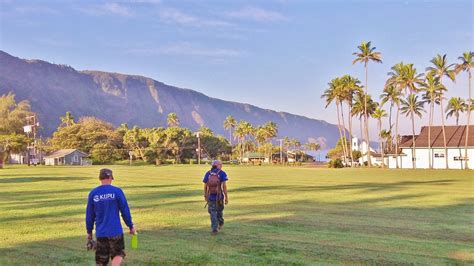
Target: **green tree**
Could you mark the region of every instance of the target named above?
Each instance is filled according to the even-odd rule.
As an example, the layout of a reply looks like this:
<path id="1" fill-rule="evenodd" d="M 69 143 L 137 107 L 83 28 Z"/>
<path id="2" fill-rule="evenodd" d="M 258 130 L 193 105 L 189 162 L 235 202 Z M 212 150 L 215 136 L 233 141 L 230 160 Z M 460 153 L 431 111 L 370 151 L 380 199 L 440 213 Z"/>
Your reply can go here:
<path id="1" fill-rule="evenodd" d="M 60 126 L 70 126 L 74 124 L 75 123 L 74 118 L 71 113 L 72 112 L 67 111 L 64 116 L 60 117 L 61 122 Z"/>
<path id="2" fill-rule="evenodd" d="M 66 127 L 59 127 L 56 132 L 53 133 L 51 140 L 52 149 L 61 149 L 74 148 L 90 154 L 95 146 L 95 155 L 104 154 L 104 153 L 117 154 L 116 149 L 122 144 L 122 137 L 116 132 L 114 127 L 109 123 L 94 117 L 84 117 L 79 120 L 79 122 Z M 94 154 L 91 154 L 92 159 L 97 162 L 105 162 L 107 159 L 100 157 L 95 157 Z M 104 152 L 104 151 L 99 152 L 99 149 L 105 149 L 103 144 L 107 144 L 109 150 Z"/>
<path id="3" fill-rule="evenodd" d="M 176 113 L 172 112 L 174 113 L 169 113 L 167 117 L 167 123 L 168 127 L 179 127 L 180 123 L 180 121 Z"/>
<path id="4" fill-rule="evenodd" d="M 416 69 L 413 64 L 405 64 L 401 62 L 392 67 L 389 73 L 388 72 L 389 78 L 386 83 L 386 87 L 389 86 L 395 86 L 400 92 L 404 92 L 405 94 L 418 92 L 419 86 L 423 86 L 423 74 L 418 74 Z M 396 136 L 398 136 L 399 128 L 399 120 L 400 108 L 397 108 L 397 114 L 395 126 L 396 130 Z M 399 150 L 398 148 L 399 144 L 398 137 L 396 137 L 395 146 L 396 153 L 398 154 Z M 396 166 L 398 169 L 398 157 L 397 155 Z"/>
<path id="5" fill-rule="evenodd" d="M 365 70 L 365 96 L 369 95 L 368 94 L 368 64 L 370 61 L 380 63 L 382 63 L 381 57 L 381 53 L 375 51 L 376 47 L 371 47 L 371 41 L 367 42 L 363 41 L 358 47 L 359 51 L 352 53 L 356 58 L 354 59 L 353 64 L 358 63 L 363 63 Z M 364 98 L 364 110 L 365 134 L 366 142 L 370 144 L 369 132 L 368 127 L 369 129 L 369 116 L 367 112 L 367 98 Z M 371 167 L 370 151 L 368 154 L 368 166 Z"/>
<path id="6" fill-rule="evenodd" d="M 15 95 L 9 92 L 8 94 L 0 96 L 0 135 L 8 135 L 16 133 L 17 134 L 23 134 L 23 127 L 26 123 L 26 117 L 33 115 L 30 105 L 28 101 L 21 101 L 17 103 L 15 100 Z"/>
<path id="7" fill-rule="evenodd" d="M 382 130 L 382 119 L 385 117 L 387 117 L 386 111 L 379 106 L 378 106 L 372 115 L 373 118 L 377 120 L 377 126 L 379 134 L 379 146 L 382 158 L 382 168 L 384 168 L 384 151 L 382 141 L 382 134 L 381 136 Z"/>
<path id="8" fill-rule="evenodd" d="M 29 142 L 28 138 L 26 136 L 19 134 L 13 133 L 8 135 L 4 134 L 0 135 L 0 169 L 4 167 L 4 163 L 9 157 L 11 153 L 16 153 L 24 151 L 27 147 Z"/>
<path id="9" fill-rule="evenodd" d="M 418 96 L 415 94 L 411 93 L 406 100 L 404 99 L 402 100 L 401 109 L 402 114 L 405 114 L 407 117 L 410 116 L 412 124 L 412 165 L 415 170 L 416 167 L 416 151 L 415 128 L 415 115 L 421 118 L 422 116 L 424 102 L 418 100 Z"/>
<path id="10" fill-rule="evenodd" d="M 353 109 L 355 96 L 363 93 L 362 87 L 360 85 L 360 81 L 356 78 L 349 75 L 344 75 L 342 79 L 344 94 L 344 100 L 348 106 L 349 132 L 349 138 L 352 138 L 353 134 L 352 133 Z M 352 141 L 350 141 L 350 145 L 349 152 L 351 159 L 351 167 L 354 167 L 354 156 L 353 152 Z"/>
<path id="11" fill-rule="evenodd" d="M 438 78 L 441 85 L 443 85 L 442 78 L 445 76 L 449 78 L 450 80 L 454 81 L 455 77 L 455 73 L 453 70 L 454 64 L 448 64 L 447 59 L 447 55 L 445 54 L 442 56 L 438 54 L 431 60 L 432 66 L 427 67 L 425 71 L 431 72 Z M 445 117 L 443 101 L 444 99 L 443 95 L 441 95 L 440 100 L 440 107 L 442 123 L 443 142 L 444 146 L 446 168 L 449 169 L 449 164 L 447 150 L 447 145 L 445 127 Z"/>
<path id="12" fill-rule="evenodd" d="M 229 131 L 229 142 L 232 146 L 232 132 L 235 128 L 237 126 L 237 122 L 233 116 L 227 116 L 225 120 L 224 121 L 223 125 L 224 129 Z"/>
<path id="13" fill-rule="evenodd" d="M 325 99 L 326 103 L 325 109 L 326 108 L 333 103 L 336 105 L 338 128 L 339 133 L 340 137 L 343 141 L 346 141 L 345 132 L 346 134 L 345 127 L 343 127 L 343 123 L 344 119 L 341 119 L 341 110 L 342 102 L 347 98 L 343 86 L 343 82 L 341 78 L 338 77 L 331 80 L 328 84 L 329 87 L 325 90 L 321 98 Z M 343 160 L 346 162 L 348 156 L 347 145 L 342 145 L 343 156 Z"/>
<path id="14" fill-rule="evenodd" d="M 472 101 L 473 101 L 471 83 L 472 76 L 471 72 L 471 68 L 474 67 L 474 52 L 470 51 L 468 52 L 464 52 L 462 56 L 458 58 L 461 62 L 455 65 L 455 73 L 458 74 L 463 71 L 468 73 L 468 89 L 467 112 L 467 118 L 465 140 L 465 146 L 464 153 L 465 153 L 464 157 L 465 169 L 469 169 L 468 160 L 468 142 L 470 123 L 471 112 L 473 108 Z"/>
<path id="15" fill-rule="evenodd" d="M 446 117 L 447 119 L 453 116 L 455 117 L 457 127 L 459 124 L 459 118 L 460 114 L 467 110 L 467 105 L 464 100 L 459 97 L 453 97 L 449 99 L 448 104 L 446 108 Z"/>
<path id="16" fill-rule="evenodd" d="M 433 168 L 432 160 L 433 154 L 432 156 L 431 139 L 431 128 L 433 123 L 434 107 L 435 104 L 439 104 L 445 88 L 439 81 L 439 78 L 434 76 L 433 72 L 428 72 L 426 76 L 425 81 L 421 87 L 421 90 L 424 91 L 423 100 L 430 105 L 429 110 L 429 115 L 428 138 L 429 163 L 430 170 Z"/>

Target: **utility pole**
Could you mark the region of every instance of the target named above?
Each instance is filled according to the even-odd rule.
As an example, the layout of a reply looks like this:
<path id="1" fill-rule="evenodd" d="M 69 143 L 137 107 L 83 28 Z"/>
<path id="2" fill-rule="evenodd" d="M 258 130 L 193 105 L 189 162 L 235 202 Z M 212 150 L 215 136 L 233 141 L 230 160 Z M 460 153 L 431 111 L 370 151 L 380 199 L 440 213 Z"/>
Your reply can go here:
<path id="1" fill-rule="evenodd" d="M 278 140 L 280 143 L 280 164 L 283 164 L 283 139 L 278 139 Z"/>
<path id="2" fill-rule="evenodd" d="M 197 151 L 198 157 L 198 165 L 200 165 L 201 159 L 201 145 L 200 136 L 200 132 L 197 132 L 196 134 L 198 141 L 198 147 Z"/>
<path id="3" fill-rule="evenodd" d="M 31 162 L 30 156 L 32 152 L 35 157 L 35 164 L 40 163 L 42 163 L 36 158 L 37 154 L 37 130 L 39 126 L 39 122 L 37 121 L 37 117 L 35 113 L 34 115 L 26 117 L 26 125 L 23 127 L 26 134 L 28 138 L 32 139 L 32 143 L 29 143 L 27 147 L 27 163 L 29 167 L 31 163 L 30 160 Z M 32 146 L 29 145 L 32 144 Z"/>

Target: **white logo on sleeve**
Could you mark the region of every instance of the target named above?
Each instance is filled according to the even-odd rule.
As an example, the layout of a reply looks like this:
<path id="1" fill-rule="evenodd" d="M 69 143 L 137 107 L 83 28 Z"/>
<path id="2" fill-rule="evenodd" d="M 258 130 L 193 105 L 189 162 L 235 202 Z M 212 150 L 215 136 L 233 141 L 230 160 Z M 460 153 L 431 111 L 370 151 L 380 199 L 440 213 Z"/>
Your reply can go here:
<path id="1" fill-rule="evenodd" d="M 96 195 L 93 197 L 94 202 L 97 202 L 107 200 L 115 199 L 115 193 L 106 193 L 108 194 Z"/>

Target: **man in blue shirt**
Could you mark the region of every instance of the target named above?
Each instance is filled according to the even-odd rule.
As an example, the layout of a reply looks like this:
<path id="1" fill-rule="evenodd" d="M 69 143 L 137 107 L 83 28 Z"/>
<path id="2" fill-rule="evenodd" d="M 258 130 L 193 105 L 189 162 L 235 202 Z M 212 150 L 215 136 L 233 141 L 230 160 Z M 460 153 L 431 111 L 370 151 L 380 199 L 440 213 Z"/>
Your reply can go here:
<path id="1" fill-rule="evenodd" d="M 222 163 L 217 160 L 213 161 L 211 170 L 206 173 L 203 180 L 204 186 L 204 198 L 207 203 L 208 207 L 208 211 L 210 215 L 211 223 L 212 234 L 215 235 L 223 228 L 224 222 L 223 212 L 224 208 L 224 202 L 226 206 L 228 203 L 228 197 L 226 181 L 228 180 L 227 175 L 222 169 Z"/>
<path id="2" fill-rule="evenodd" d="M 86 212 L 86 226 L 88 239 L 92 240 L 92 233 L 95 222 L 96 228 L 97 245 L 95 257 L 97 265 L 108 265 L 110 258 L 112 258 L 112 265 L 120 265 L 125 255 L 124 249 L 123 230 L 120 219 L 120 213 L 131 234 L 135 234 L 135 230 L 132 221 L 132 219 L 126 198 L 123 192 L 120 188 L 110 185 L 114 179 L 111 169 L 101 169 L 99 176 L 101 185 L 92 190 L 88 197 L 88 202 Z"/>

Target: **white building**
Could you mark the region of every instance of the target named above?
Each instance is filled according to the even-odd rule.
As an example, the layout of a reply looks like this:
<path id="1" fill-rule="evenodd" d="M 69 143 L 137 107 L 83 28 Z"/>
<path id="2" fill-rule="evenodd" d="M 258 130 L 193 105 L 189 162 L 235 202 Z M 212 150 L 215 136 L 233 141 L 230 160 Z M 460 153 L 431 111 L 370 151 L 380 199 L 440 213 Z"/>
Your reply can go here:
<path id="1" fill-rule="evenodd" d="M 445 126 L 446 139 L 447 145 L 447 153 L 445 153 L 442 129 L 442 126 L 431 126 L 431 152 L 428 146 L 428 134 L 429 128 L 425 125 L 421 130 L 420 134 L 415 136 L 415 166 L 422 169 L 429 168 L 430 156 L 434 169 L 446 169 L 446 157 L 447 155 L 449 169 L 464 169 L 465 158 L 464 157 L 465 148 L 466 126 Z M 398 155 L 394 154 L 387 154 L 389 168 L 396 168 L 397 158 L 399 168 L 413 168 L 412 153 L 413 140 L 411 136 L 403 136 L 400 145 L 400 150 Z M 474 169 L 474 126 L 469 126 L 468 151 L 467 156 L 469 169 Z"/>
<path id="2" fill-rule="evenodd" d="M 376 153 L 376 152 L 373 148 L 369 146 L 365 140 L 364 140 L 359 143 L 359 139 L 357 137 L 353 137 L 352 140 L 352 150 L 355 151 L 360 151 L 362 155 L 359 159 L 358 162 L 360 165 L 364 165 L 365 162 L 368 162 L 368 151 L 370 151 L 370 157 L 372 165 L 377 166 L 381 166 L 382 164 L 382 157 L 380 153 Z M 386 165 L 388 159 L 384 158 Z"/>

